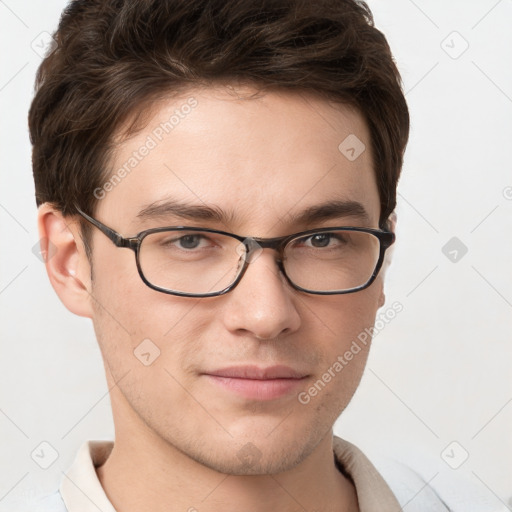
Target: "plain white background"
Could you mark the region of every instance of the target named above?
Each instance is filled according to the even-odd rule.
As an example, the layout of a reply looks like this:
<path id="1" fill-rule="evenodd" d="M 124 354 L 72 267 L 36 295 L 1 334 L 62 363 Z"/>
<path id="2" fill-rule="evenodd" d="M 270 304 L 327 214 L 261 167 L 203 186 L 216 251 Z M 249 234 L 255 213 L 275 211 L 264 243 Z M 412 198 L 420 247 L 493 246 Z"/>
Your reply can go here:
<path id="1" fill-rule="evenodd" d="M 355 398 L 335 426 L 335 432 L 371 453 L 384 450 L 421 469 L 431 482 L 456 473 L 496 500 L 512 507 L 512 379 L 511 375 L 512 347 L 512 51 L 512 0 L 447 1 L 439 0 L 370 0 L 377 26 L 386 35 L 401 71 L 412 120 L 411 136 L 399 189 L 397 242 L 387 280 L 387 303 L 381 313 L 398 300 L 404 309 L 376 335 L 366 372 Z M 113 438 L 112 416 L 102 363 L 90 321 L 73 316 L 59 302 L 33 249 L 38 240 L 27 121 L 35 73 L 40 61 L 37 44 L 55 29 L 65 1 L 26 2 L 0 1 L 2 64 L 0 69 L 1 149 L 0 227 L 1 231 L 0 272 L 1 385 L 0 392 L 0 510 L 22 510 L 22 503 L 57 488 L 62 473 L 70 464 L 84 439 Z M 48 442 L 59 455 L 48 469 L 41 468 L 33 451 L 52 453 L 42 442 Z"/>

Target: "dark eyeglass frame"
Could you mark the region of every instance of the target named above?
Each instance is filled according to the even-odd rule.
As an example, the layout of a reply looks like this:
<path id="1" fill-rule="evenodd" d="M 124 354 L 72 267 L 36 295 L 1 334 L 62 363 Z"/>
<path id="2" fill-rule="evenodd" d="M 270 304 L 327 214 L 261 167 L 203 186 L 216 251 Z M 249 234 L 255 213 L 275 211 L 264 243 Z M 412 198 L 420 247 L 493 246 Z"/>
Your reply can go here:
<path id="1" fill-rule="evenodd" d="M 251 255 L 254 250 L 268 248 L 276 250 L 279 256 L 276 262 L 279 269 L 285 277 L 288 283 L 296 290 L 315 295 L 339 295 L 360 291 L 370 286 L 376 278 L 383 264 L 385 252 L 395 241 L 395 234 L 387 230 L 371 228 L 347 227 L 331 227 L 312 229 L 280 237 L 268 238 L 244 237 L 224 231 L 207 228 L 179 226 L 173 226 L 147 229 L 132 237 L 125 237 L 96 219 L 90 216 L 75 205 L 76 210 L 83 218 L 96 227 L 113 242 L 116 247 L 123 248 L 129 248 L 135 252 L 137 270 L 144 283 L 150 288 L 160 292 L 177 296 L 198 298 L 224 295 L 236 287 L 241 280 L 247 269 L 251 260 Z M 145 237 L 151 234 L 168 231 L 181 231 L 179 230 L 215 233 L 231 237 L 242 243 L 246 249 L 243 266 L 240 270 L 238 276 L 232 284 L 220 291 L 202 294 L 197 294 L 175 291 L 160 287 L 149 282 L 144 275 L 140 263 L 140 247 Z M 283 255 L 285 248 L 292 240 L 317 233 L 330 232 L 334 230 L 369 233 L 378 238 L 380 244 L 379 257 L 375 268 L 369 280 L 364 285 L 346 290 L 316 291 L 303 288 L 297 285 L 288 277 L 283 264 Z"/>

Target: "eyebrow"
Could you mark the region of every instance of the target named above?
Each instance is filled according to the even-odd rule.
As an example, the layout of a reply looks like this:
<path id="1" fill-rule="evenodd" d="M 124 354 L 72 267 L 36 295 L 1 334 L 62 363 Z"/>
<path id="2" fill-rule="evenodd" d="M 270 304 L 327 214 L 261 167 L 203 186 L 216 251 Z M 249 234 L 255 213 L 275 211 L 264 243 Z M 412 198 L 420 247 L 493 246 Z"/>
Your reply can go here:
<path id="1" fill-rule="evenodd" d="M 168 217 L 170 216 L 193 221 L 201 220 L 214 221 L 225 224 L 231 223 L 237 216 L 232 212 L 226 212 L 216 206 L 186 204 L 173 199 L 169 199 L 164 202 L 158 201 L 145 207 L 137 214 L 137 218 L 143 220 Z M 308 224 L 343 217 L 350 217 L 357 218 L 364 222 L 370 223 L 370 217 L 363 205 L 357 201 L 347 200 L 332 200 L 317 205 L 313 205 L 295 214 L 290 212 L 285 216 L 289 222 L 296 224 Z"/>
<path id="2" fill-rule="evenodd" d="M 357 201 L 345 200 L 333 200 L 321 204 L 308 207 L 297 215 L 289 214 L 293 222 L 300 224 L 307 224 L 343 217 L 354 217 L 370 224 L 370 217 L 363 205 Z"/>
<path id="3" fill-rule="evenodd" d="M 167 217 L 171 216 L 194 221 L 197 220 L 204 220 L 221 222 L 223 223 L 234 217 L 225 213 L 219 208 L 215 206 L 199 205 L 194 205 L 183 203 L 173 199 L 169 199 L 164 202 L 158 201 L 151 204 L 145 207 L 137 214 L 137 218 L 142 220 Z"/>

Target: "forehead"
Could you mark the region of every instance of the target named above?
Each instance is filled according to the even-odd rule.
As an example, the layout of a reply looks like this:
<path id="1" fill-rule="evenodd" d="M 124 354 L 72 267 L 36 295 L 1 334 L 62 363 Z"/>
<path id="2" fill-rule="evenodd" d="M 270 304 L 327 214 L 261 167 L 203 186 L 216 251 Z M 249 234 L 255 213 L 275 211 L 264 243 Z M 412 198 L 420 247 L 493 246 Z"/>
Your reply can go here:
<path id="1" fill-rule="evenodd" d="M 349 106 L 331 103 L 310 94 L 282 91 L 260 93 L 247 86 L 235 88 L 218 87 L 191 90 L 177 97 L 161 101 L 156 105 L 146 126 L 134 136 L 118 144 L 111 162 L 111 173 L 104 199 L 100 200 L 97 211 L 107 218 L 116 220 L 118 226 L 135 227 L 138 213 L 149 206 L 169 199 L 191 205 L 205 205 L 220 209 L 235 222 L 249 229 L 266 229 L 279 218 L 282 225 L 302 210 L 320 203 L 337 200 L 357 201 L 363 204 L 373 224 L 378 224 L 380 207 L 372 160 L 369 131 L 361 115 Z"/>

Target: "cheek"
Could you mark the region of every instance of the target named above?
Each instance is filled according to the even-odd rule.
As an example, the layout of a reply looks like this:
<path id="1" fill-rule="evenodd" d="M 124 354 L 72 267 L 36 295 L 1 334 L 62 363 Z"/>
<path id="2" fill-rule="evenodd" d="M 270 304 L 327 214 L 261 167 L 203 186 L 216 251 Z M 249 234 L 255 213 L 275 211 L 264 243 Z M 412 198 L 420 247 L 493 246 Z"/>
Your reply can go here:
<path id="1" fill-rule="evenodd" d="M 161 338 L 179 319 L 185 315 L 192 305 L 177 301 L 173 297 L 151 289 L 143 282 L 137 270 L 135 255 L 130 249 L 114 249 L 98 244 L 97 249 L 95 245 L 93 268 L 94 272 L 93 287 L 92 291 L 95 302 L 97 317 L 101 317 L 103 325 L 113 323 L 135 338 L 146 337 L 152 335 Z M 173 301 L 177 303 L 169 307 Z"/>
<path id="2" fill-rule="evenodd" d="M 95 275 L 92 286 L 94 316 L 93 320 L 97 338 L 103 354 L 116 380 L 129 369 L 139 369 L 144 362 L 161 365 L 172 371 L 182 362 L 187 360 L 187 354 L 194 350 L 194 344 L 198 334 L 211 320 L 205 312 L 198 313 L 201 308 L 200 299 L 186 299 L 164 294 L 147 287 L 138 274 L 133 254 L 129 254 L 116 262 L 104 257 L 100 263 L 95 263 Z"/>
<path id="3" fill-rule="evenodd" d="M 381 287 L 377 281 L 370 288 L 356 293 L 339 296 L 324 297 L 321 301 L 309 303 L 306 309 L 310 311 L 308 318 L 311 339 L 315 341 L 315 349 L 320 361 L 316 378 L 321 380 L 317 387 L 326 384 L 326 392 L 324 397 L 343 401 L 352 394 L 360 379 L 366 363 L 371 343 L 371 335 L 377 311 Z"/>
<path id="4" fill-rule="evenodd" d="M 379 301 L 382 291 L 382 280 L 379 278 L 367 289 L 358 292 L 337 296 L 315 296 L 304 300 L 303 314 L 308 316 L 306 320 L 317 334 L 322 334 L 331 340 L 327 345 L 341 349 L 350 344 L 350 340 L 357 338 L 358 334 L 373 326 L 379 305 Z"/>

